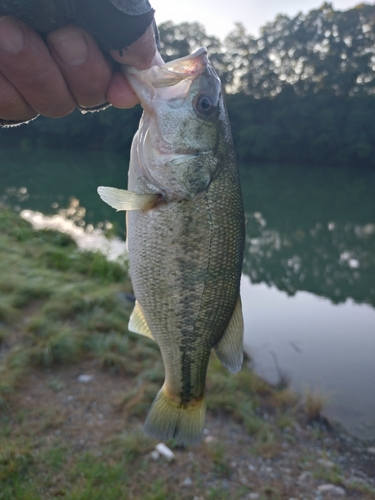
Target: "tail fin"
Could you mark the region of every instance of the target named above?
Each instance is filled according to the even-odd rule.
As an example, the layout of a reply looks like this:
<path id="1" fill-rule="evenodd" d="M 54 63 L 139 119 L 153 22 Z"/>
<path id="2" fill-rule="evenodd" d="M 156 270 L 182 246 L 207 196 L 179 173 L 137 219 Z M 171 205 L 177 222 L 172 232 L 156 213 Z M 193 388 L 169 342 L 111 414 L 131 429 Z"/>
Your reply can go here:
<path id="1" fill-rule="evenodd" d="M 205 420 L 206 405 L 204 397 L 200 402 L 195 402 L 185 408 L 179 407 L 168 395 L 163 385 L 152 405 L 144 426 L 146 433 L 153 437 L 164 440 L 175 438 L 178 444 L 183 445 L 190 445 L 199 442 L 202 438 Z"/>

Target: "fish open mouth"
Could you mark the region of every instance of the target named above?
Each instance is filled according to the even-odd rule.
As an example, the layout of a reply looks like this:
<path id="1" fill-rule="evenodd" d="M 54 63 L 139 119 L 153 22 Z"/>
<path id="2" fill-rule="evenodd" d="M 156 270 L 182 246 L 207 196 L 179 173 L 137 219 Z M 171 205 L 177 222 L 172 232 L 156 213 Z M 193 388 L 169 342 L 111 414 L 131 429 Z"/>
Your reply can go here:
<path id="1" fill-rule="evenodd" d="M 190 55 L 177 59 L 166 64 L 160 67 L 162 69 L 166 69 L 170 72 L 187 76 L 191 75 L 196 76 L 202 72 L 208 64 L 207 51 L 206 47 L 200 47 L 197 51 Z"/>
<path id="2" fill-rule="evenodd" d="M 183 81 L 192 81 L 203 73 L 210 64 L 207 55 L 207 48 L 202 47 L 192 54 L 167 63 L 161 66 L 154 66 L 147 70 L 140 71 L 132 67 L 126 67 L 125 70 L 126 74 L 132 79 L 132 77 L 149 83 L 152 87 L 156 89 L 174 86 Z M 138 91 L 135 87 L 134 91 Z"/>
<path id="3" fill-rule="evenodd" d="M 209 64 L 207 56 L 207 49 L 204 46 L 191 55 L 169 62 L 162 66 L 151 68 L 150 82 L 154 88 L 170 87 L 176 85 L 184 80 L 193 80 L 203 73 Z"/>

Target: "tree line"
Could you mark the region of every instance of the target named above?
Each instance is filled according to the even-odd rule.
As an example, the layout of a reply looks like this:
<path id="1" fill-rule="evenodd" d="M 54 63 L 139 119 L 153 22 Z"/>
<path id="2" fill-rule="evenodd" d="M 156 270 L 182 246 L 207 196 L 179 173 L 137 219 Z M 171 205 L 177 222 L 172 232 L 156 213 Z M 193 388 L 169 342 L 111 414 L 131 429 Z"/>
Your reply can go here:
<path id="1" fill-rule="evenodd" d="M 218 71 L 227 94 L 227 103 L 236 149 L 240 162 L 248 164 L 269 162 L 334 165 L 355 165 L 359 167 L 375 167 L 375 71 L 375 6 L 366 4 L 344 11 L 334 10 L 331 3 L 324 3 L 320 8 L 292 17 L 280 15 L 272 22 L 263 27 L 259 37 L 250 36 L 241 24 L 237 24 L 232 32 L 222 41 L 208 34 L 200 23 L 164 23 L 159 26 L 162 55 L 166 61 L 187 55 L 202 45 L 207 46 L 210 59 Z M 27 147 L 31 145 L 112 150 L 127 154 L 140 117 L 140 108 L 125 111 L 112 109 L 82 117 L 78 112 L 59 120 L 40 118 L 28 126 L 0 131 L 0 141 Z"/>

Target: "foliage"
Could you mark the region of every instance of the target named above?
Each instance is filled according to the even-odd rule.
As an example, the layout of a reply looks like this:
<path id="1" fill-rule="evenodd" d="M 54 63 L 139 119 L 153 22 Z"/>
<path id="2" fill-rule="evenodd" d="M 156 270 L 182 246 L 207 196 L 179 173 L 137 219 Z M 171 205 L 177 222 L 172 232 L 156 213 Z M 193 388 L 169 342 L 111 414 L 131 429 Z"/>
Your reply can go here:
<path id="1" fill-rule="evenodd" d="M 310 421 L 314 421 L 318 420 L 321 416 L 322 411 L 328 400 L 328 397 L 323 395 L 317 390 L 314 391 L 306 390 L 304 396 L 305 401 L 304 408 L 307 417 Z"/>
<path id="2" fill-rule="evenodd" d="M 183 23 L 176 25 L 170 21 L 160 24 L 159 29 L 161 45 L 161 55 L 166 62 L 178 58 L 183 57 L 192 53 L 202 46 L 208 49 L 210 60 L 215 67 L 224 85 L 231 83 L 233 76 L 230 66 L 228 56 L 221 42 L 217 37 L 208 35 L 205 30 L 204 26 L 199 23 Z"/>
<path id="3" fill-rule="evenodd" d="M 259 162 L 338 166 L 353 165 L 375 168 L 375 150 L 373 140 L 375 133 L 375 123 L 373 119 L 375 111 L 375 95 L 365 95 L 354 97 L 336 96 L 324 91 L 301 96 L 296 95 L 290 86 L 284 88 L 282 92 L 272 99 L 260 99 L 242 94 L 227 95 L 227 103 L 237 155 L 241 163 Z"/>
<path id="4" fill-rule="evenodd" d="M 335 11 L 331 3 L 326 3 L 306 14 L 300 13 L 293 18 L 283 15 L 278 15 L 275 20 L 262 28 L 261 35 L 258 39 L 248 36 L 240 25 L 229 35 L 226 41 L 240 63 L 239 87 L 244 91 L 258 98 L 275 96 L 285 87 L 291 85 L 299 96 L 329 90 L 332 94 L 344 96 L 362 94 L 373 94 L 375 82 L 374 72 L 375 56 L 374 42 L 375 36 L 375 5 L 362 4 L 346 11 Z"/>
<path id="5" fill-rule="evenodd" d="M 207 46 L 210 59 L 218 71 L 228 95 L 227 103 L 237 152 L 241 161 L 336 165 L 352 165 L 375 168 L 375 150 L 373 142 L 375 123 L 373 119 L 375 108 L 375 5 L 362 4 L 345 11 L 335 10 L 331 4 L 325 2 L 321 7 L 306 14 L 300 13 L 292 19 L 283 14 L 263 27 L 259 39 L 247 34 L 243 26 L 239 23 L 222 43 L 217 37 L 208 35 L 200 23 L 183 23 L 176 25 L 169 21 L 160 25 L 161 51 L 166 61 L 187 55 L 201 46 Z M 141 110 L 138 106 L 129 110 L 108 109 L 104 112 L 81 115 L 78 111 L 67 117 L 57 120 L 40 118 L 29 125 L 0 131 L 0 142 L 26 149 L 37 146 L 110 150 L 122 153 L 128 157 L 132 138 L 138 126 Z"/>

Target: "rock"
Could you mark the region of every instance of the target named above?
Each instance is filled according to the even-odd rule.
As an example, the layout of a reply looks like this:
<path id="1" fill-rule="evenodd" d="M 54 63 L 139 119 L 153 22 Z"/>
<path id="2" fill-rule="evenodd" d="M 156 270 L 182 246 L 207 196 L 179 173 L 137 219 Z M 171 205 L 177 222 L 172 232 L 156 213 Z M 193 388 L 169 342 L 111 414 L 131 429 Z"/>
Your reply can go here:
<path id="1" fill-rule="evenodd" d="M 94 376 L 93 375 L 83 374 L 81 375 L 79 375 L 77 379 L 79 383 L 87 383 L 91 382 L 94 378 Z"/>
<path id="2" fill-rule="evenodd" d="M 255 472 L 256 470 L 256 469 L 253 465 L 249 464 L 248 467 L 248 468 L 251 472 Z"/>
<path id="3" fill-rule="evenodd" d="M 188 487 L 192 486 L 193 482 L 191 478 L 189 477 L 188 477 L 182 482 L 182 486 L 187 487 Z"/>
<path id="4" fill-rule="evenodd" d="M 248 498 L 252 500 L 256 500 L 260 498 L 260 494 L 258 493 L 257 493 L 253 492 L 255 493 L 250 493 L 248 496 Z"/>
<path id="5" fill-rule="evenodd" d="M 318 492 L 324 493 L 331 492 L 336 487 L 332 484 L 325 484 L 321 485 L 317 488 Z"/>
<path id="6" fill-rule="evenodd" d="M 222 483 L 222 487 L 224 490 L 228 490 L 230 489 L 230 485 L 228 481 L 227 480 L 223 480 Z"/>
<path id="7" fill-rule="evenodd" d="M 345 490 L 343 489 L 345 488 L 340 488 L 340 486 L 336 486 L 335 491 L 336 495 L 341 495 L 339 496 L 344 497 L 346 494 Z"/>
<path id="8" fill-rule="evenodd" d="M 159 443 L 155 448 L 157 452 L 158 452 L 168 460 L 172 461 L 175 457 L 174 453 L 163 443 Z"/>
<path id="9" fill-rule="evenodd" d="M 312 475 L 311 472 L 307 471 L 304 472 L 299 475 L 301 476 L 299 476 L 297 481 L 299 482 L 303 482 L 307 480 Z"/>
<path id="10" fill-rule="evenodd" d="M 374 454 L 375 454 L 375 447 L 370 447 L 366 449 L 367 453 Z"/>
<path id="11" fill-rule="evenodd" d="M 334 491 L 335 494 L 339 496 L 345 496 L 346 494 L 345 490 L 341 487 L 336 487 Z"/>
<path id="12" fill-rule="evenodd" d="M 353 483 L 362 484 L 366 482 L 363 478 L 355 476 L 350 476 L 345 482 L 346 485 L 349 485 Z"/>
<path id="13" fill-rule="evenodd" d="M 216 439 L 216 438 L 210 435 L 208 435 L 204 440 L 205 443 L 209 444 L 215 441 Z"/>
<path id="14" fill-rule="evenodd" d="M 117 292 L 117 298 L 122 302 L 129 302 L 134 304 L 136 299 L 134 295 L 129 293 L 121 292 Z"/>
<path id="15" fill-rule="evenodd" d="M 334 467 L 335 466 L 334 462 L 331 461 L 326 459 L 318 459 L 317 462 L 318 463 L 325 468 L 329 469 Z"/>
<path id="16" fill-rule="evenodd" d="M 325 485 L 320 485 L 317 489 L 317 491 L 323 494 L 326 493 L 330 493 L 339 496 L 345 496 L 346 493 L 344 489 L 340 487 L 336 486 L 332 484 L 323 484 Z"/>
<path id="17" fill-rule="evenodd" d="M 150 453 L 151 458 L 154 460 L 158 460 L 160 457 L 160 455 L 158 451 L 154 450 Z"/>

